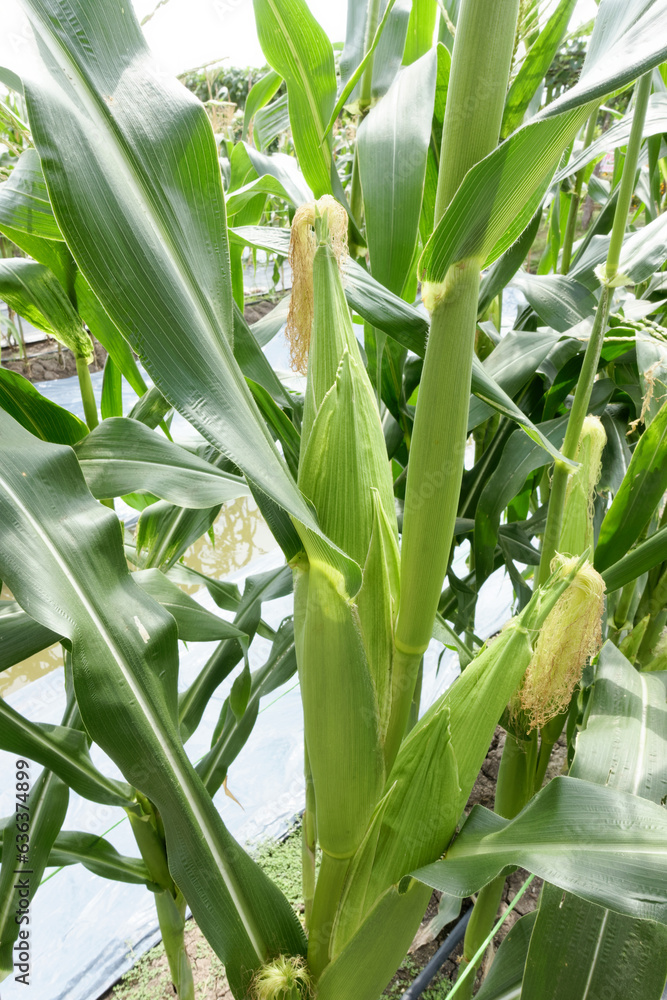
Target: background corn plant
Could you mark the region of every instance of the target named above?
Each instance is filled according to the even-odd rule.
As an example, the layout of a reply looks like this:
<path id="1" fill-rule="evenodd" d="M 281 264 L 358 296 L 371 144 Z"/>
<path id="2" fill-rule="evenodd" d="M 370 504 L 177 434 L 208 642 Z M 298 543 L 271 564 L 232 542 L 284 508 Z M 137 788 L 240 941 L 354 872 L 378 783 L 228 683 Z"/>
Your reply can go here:
<path id="1" fill-rule="evenodd" d="M 44 400 L 21 378 L 0 370 L 2 574 L 16 600 L 2 608 L 3 668 L 60 637 L 71 652 L 68 711 L 58 727 L 42 727 L 3 707 L 2 745 L 48 768 L 33 791 L 34 887 L 47 864 L 82 861 L 98 873 L 144 883 L 154 891 L 174 981 L 184 997 L 193 993 L 181 936 L 186 902 L 224 964 L 235 996 L 305 993 L 306 976 L 287 981 L 305 968 L 320 998 L 378 997 L 404 955 L 434 887 L 461 897 L 481 890 L 466 941 L 463 996 L 488 938 L 507 866 L 522 865 L 547 879 L 538 915 L 517 924 L 481 990 L 485 996 L 570 996 L 597 983 L 613 996 L 659 996 L 667 973 L 665 837 L 660 636 L 665 622 L 663 331 L 664 204 L 664 2 L 602 0 L 579 81 L 558 95 L 549 75 L 575 5 L 561 1 L 541 16 L 517 2 L 468 0 L 442 14 L 435 3 L 351 3 L 339 80 L 331 44 L 301 0 L 255 0 L 258 32 L 273 73 L 249 92 L 247 126 L 270 107 L 281 81 L 296 159 L 266 155 L 264 142 L 225 143 L 223 165 L 202 105 L 154 68 L 132 13 L 115 1 L 24 0 L 40 44 L 43 76 L 23 82 L 32 139 L 0 193 L 0 230 L 31 258 L 3 262 L 2 279 L 14 308 L 77 348 L 88 426 Z M 293 673 L 298 662 L 304 704 L 307 788 L 304 822 L 304 887 L 308 937 L 281 895 L 230 836 L 210 800 L 253 725 L 260 697 Z M 607 590 L 604 649 L 560 714 L 538 723 L 504 708 L 536 671 L 536 636 L 591 553 Z M 228 500 L 252 492 L 291 568 L 248 582 L 243 596 L 222 581 L 204 581 L 220 606 L 237 611 L 233 627 L 191 605 L 175 585 L 189 575 L 176 561 Z M 260 349 L 283 324 L 284 307 L 251 330 L 243 319 L 242 251 L 247 246 L 289 255 L 289 231 L 261 225 L 268 197 L 283 200 L 307 249 L 293 252 L 295 341 L 310 345 L 306 398 L 285 388 Z M 126 806 L 143 860 L 127 859 L 62 827 L 68 785 L 91 798 Z M 503 564 L 513 580 L 519 615 L 493 645 L 479 649 L 473 614 L 483 581 Z M 464 674 L 416 725 L 421 657 L 433 635 L 458 649 Z M 500 717 L 508 731 L 495 815 L 477 808 L 452 843 L 466 801 Z M 215 688 L 241 663 L 209 755 L 193 769 L 183 748 Z M 13 939 L 13 817 L 5 826 L 0 884 L 0 955 L 9 972 Z M 177 636 L 222 641 L 191 689 L 177 697 Z M 109 348 L 101 425 L 85 378 L 86 327 Z M 294 576 L 295 618 L 274 636 L 261 621 L 261 601 L 289 590 Z M 540 792 L 546 763 L 567 718 L 571 769 Z M 143 507 L 137 538 L 124 539 L 108 502 L 120 495 Z M 194 454 L 171 442 L 165 420 L 173 407 L 206 442 Z M 251 676 L 242 652 L 257 630 L 275 640 L 266 668 Z M 352 170 L 332 135 L 342 108 L 357 116 Z M 529 303 L 503 337 L 502 291 L 511 281 Z M 90 739 L 116 761 L 127 783 L 112 782 L 89 764 Z M 582 432 L 587 413 L 600 417 L 605 433 L 600 469 Z M 453 547 L 471 541 L 467 577 L 452 573 Z M 119 406 L 122 377 L 142 396 L 128 418 Z M 600 209 L 579 238 L 584 185 Z M 616 151 L 609 180 L 591 172 L 602 151 Z M 607 133 L 608 99 L 632 94 Z M 575 559 L 550 577 L 552 555 L 565 551 Z M 155 384 L 148 392 L 131 351 L 137 354 Z M 651 956 L 638 968 L 630 946 L 636 941 Z M 471 433 L 475 456 L 464 471 L 465 442 Z M 419 281 L 428 312 L 414 306 Z M 599 954 L 615 956 L 602 973 Z"/>

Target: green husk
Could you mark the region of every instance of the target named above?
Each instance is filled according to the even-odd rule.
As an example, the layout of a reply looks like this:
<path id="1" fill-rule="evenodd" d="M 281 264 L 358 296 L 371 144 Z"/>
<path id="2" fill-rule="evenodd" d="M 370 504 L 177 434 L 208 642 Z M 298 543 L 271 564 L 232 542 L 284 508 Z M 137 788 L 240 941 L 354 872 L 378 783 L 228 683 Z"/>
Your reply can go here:
<path id="1" fill-rule="evenodd" d="M 599 417 L 588 415 L 584 420 L 575 457 L 580 466 L 570 477 L 568 482 L 564 509 L 559 551 L 567 555 L 580 555 L 593 548 L 593 507 L 596 488 L 600 477 L 602 453 L 606 444 L 606 433 Z"/>
<path id="2" fill-rule="evenodd" d="M 310 827 L 316 831 L 323 855 L 309 919 L 309 966 L 317 976 L 329 961 L 329 936 L 349 863 L 363 838 L 385 782 L 383 739 L 390 713 L 393 625 L 398 603 L 398 534 L 389 461 L 375 400 L 354 333 L 340 275 L 343 236 L 348 226 L 344 211 L 329 197 L 301 209 L 294 218 L 291 259 L 295 274 L 289 330 L 293 353 L 308 374 L 298 478 L 299 488 L 315 508 L 323 532 L 363 568 L 362 588 L 353 600 L 339 571 L 312 552 L 293 561 L 295 585 L 295 640 L 304 712 L 305 743 L 312 783 Z"/>

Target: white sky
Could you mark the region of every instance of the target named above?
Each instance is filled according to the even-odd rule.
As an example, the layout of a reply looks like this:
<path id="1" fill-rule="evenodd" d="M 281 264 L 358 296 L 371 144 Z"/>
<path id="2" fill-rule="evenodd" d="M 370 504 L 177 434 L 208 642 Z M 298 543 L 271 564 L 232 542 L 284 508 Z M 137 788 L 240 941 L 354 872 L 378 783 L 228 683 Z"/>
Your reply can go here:
<path id="1" fill-rule="evenodd" d="M 154 53 L 168 70 L 176 74 L 214 60 L 223 59 L 236 66 L 259 66 L 265 63 L 256 35 L 252 0 L 168 0 L 145 27 L 146 36 Z M 2 11 L 0 18 L 0 63 L 20 73 L 30 58 L 30 30 L 17 0 L 0 0 Z M 309 0 L 310 8 L 333 42 L 344 40 L 347 5 L 346 0 Z M 589 19 L 596 11 L 595 0 L 580 0 L 571 24 L 577 24 Z M 140 19 L 155 8 L 157 0 L 127 0 L 132 2 Z"/>

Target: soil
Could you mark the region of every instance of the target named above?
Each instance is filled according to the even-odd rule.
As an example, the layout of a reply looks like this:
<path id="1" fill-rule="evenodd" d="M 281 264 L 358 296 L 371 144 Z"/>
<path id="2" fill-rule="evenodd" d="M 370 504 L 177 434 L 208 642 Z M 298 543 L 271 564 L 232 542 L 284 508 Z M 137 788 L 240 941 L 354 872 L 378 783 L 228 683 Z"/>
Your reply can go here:
<path id="1" fill-rule="evenodd" d="M 21 360 L 17 348 L 2 347 L 2 367 L 17 372 L 33 382 L 39 382 L 71 377 L 76 375 L 76 364 L 73 352 L 62 346 L 59 353 L 57 341 L 45 340 L 26 345 L 27 360 Z M 103 369 L 108 352 L 93 338 L 95 357 L 89 368 L 92 374 Z"/>
<path id="2" fill-rule="evenodd" d="M 174 991 L 169 975 L 164 949 L 161 944 L 150 951 L 113 987 L 99 1000 L 174 1000 Z M 283 842 L 265 845 L 258 851 L 257 860 L 282 890 L 298 912 L 303 912 L 300 896 L 301 847 L 299 830 L 294 830 Z M 222 966 L 194 922 L 189 920 L 186 932 L 186 947 L 193 966 L 196 1000 L 233 1000 L 227 985 Z M 421 944 L 429 924 L 438 909 L 439 893 L 434 892 L 413 947 L 382 996 L 388 999 L 398 1000 L 423 967 L 427 964 L 455 925 L 455 920 L 444 927 L 434 940 Z M 477 803 L 493 809 L 497 775 L 505 737 L 504 731 L 498 727 L 482 769 L 471 794 L 466 813 Z M 462 950 L 461 943 L 422 995 L 423 1000 L 444 1000 L 456 976 Z M 542 883 L 536 878 L 505 922 L 494 940 L 494 952 L 519 917 L 536 908 Z M 508 878 L 501 906 L 501 913 L 505 911 L 528 877 L 527 871 L 518 870 Z M 547 775 L 547 780 L 562 772 L 567 749 L 562 738 L 555 748 Z M 470 900 L 463 900 L 462 914 L 473 904 Z M 485 962 L 490 963 L 492 955 L 487 954 Z M 484 974 L 480 970 L 478 984 Z"/>

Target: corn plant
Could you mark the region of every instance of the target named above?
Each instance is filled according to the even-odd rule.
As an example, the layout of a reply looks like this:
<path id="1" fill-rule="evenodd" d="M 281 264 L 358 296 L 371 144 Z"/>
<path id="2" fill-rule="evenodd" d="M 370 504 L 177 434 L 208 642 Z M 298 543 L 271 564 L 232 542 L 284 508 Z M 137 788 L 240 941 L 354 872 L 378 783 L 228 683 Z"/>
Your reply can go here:
<path id="1" fill-rule="evenodd" d="M 647 721 L 664 703 L 664 445 L 662 285 L 667 242 L 660 202 L 665 116 L 656 69 L 667 57 L 659 27 L 665 0 L 602 0 L 579 82 L 541 108 L 540 91 L 575 5 L 562 0 L 541 27 L 516 0 L 465 0 L 440 18 L 436 3 L 352 3 L 339 89 L 331 44 L 302 0 L 254 0 L 259 37 L 275 76 L 248 101 L 250 123 L 284 82 L 296 160 L 270 157 L 249 142 L 227 147 L 226 185 L 206 110 L 153 64 L 133 15 L 117 0 L 22 0 L 39 42 L 43 73 L 23 83 L 34 145 L 13 170 L 25 183 L 0 188 L 0 229 L 34 259 L 20 308 L 50 288 L 78 332 L 97 321 L 111 344 L 106 419 L 85 425 L 2 372 L 1 573 L 16 601 L 0 621 L 11 642 L 6 665 L 60 637 L 68 650 L 68 708 L 59 728 L 44 730 L 4 707 L 2 745 L 49 768 L 33 790 L 34 886 L 47 863 L 69 858 L 140 880 L 154 890 L 173 979 L 183 997 L 193 995 L 182 935 L 186 903 L 224 965 L 235 997 L 378 1000 L 414 936 L 434 888 L 463 897 L 479 891 L 456 991 L 467 994 L 491 931 L 507 867 L 521 865 L 546 879 L 538 916 L 509 939 L 482 988 L 488 1000 L 509 988 L 496 969 L 512 968 L 511 989 L 563 998 L 595 980 L 613 996 L 659 996 L 667 971 L 664 790 L 650 763 L 664 752 L 661 730 Z M 230 835 L 211 799 L 255 722 L 259 698 L 294 669 L 298 667 L 304 714 L 306 795 L 303 829 L 305 928 L 277 889 Z M 178 697 L 178 639 L 198 612 L 175 596 L 173 583 L 193 576 L 175 562 L 228 498 L 252 492 L 289 567 L 235 596 L 221 581 L 204 581 L 221 605 L 238 609 L 234 627 L 198 618 L 194 632 L 233 627 L 189 690 Z M 260 349 L 284 314 L 252 331 L 243 320 L 241 256 L 246 245 L 289 255 L 294 279 L 287 323 L 294 364 L 307 375 L 304 396 L 286 390 Z M 111 795 L 128 810 L 142 859 L 119 859 L 61 831 L 68 785 L 86 795 Z M 476 641 L 472 610 L 485 579 L 504 564 L 516 589 L 518 612 L 492 643 Z M 294 583 L 294 621 L 278 634 L 265 669 L 252 677 L 242 650 L 260 627 L 259 601 L 287 584 Z M 459 650 L 462 675 L 418 720 L 421 657 L 434 635 Z M 459 830 L 464 808 L 499 721 L 508 730 L 494 814 L 477 807 Z M 242 661 L 208 756 L 194 768 L 184 748 L 215 688 Z M 11 972 L 13 835 L 15 819 L 4 826 L 0 905 L 2 972 Z M 359 118 L 349 189 L 338 173 L 332 129 L 343 106 Z M 136 543 L 124 545 L 115 513 L 97 501 L 150 494 Z M 181 413 L 206 441 L 196 455 L 177 445 L 157 427 L 171 407 Z M 155 383 L 126 419 L 117 406 L 120 377 L 137 380 L 134 350 Z M 632 105 L 607 138 L 597 135 L 598 109 L 610 95 L 633 88 Z M 571 772 L 541 788 L 550 753 L 567 719 Z M 626 149 L 610 185 L 595 187 L 588 164 L 604 148 Z M 502 290 L 513 280 L 529 303 L 502 339 Z M 294 213 L 291 232 L 259 225 L 268 196 L 281 198 Z M 126 783 L 111 783 L 88 764 L 91 739 L 119 766 Z M 605 205 L 580 240 L 576 228 L 585 184 Z M 545 214 L 549 224 L 537 275 L 522 270 Z M 617 730 L 613 685 L 641 701 Z M 467 535 L 472 541 L 466 579 L 452 572 L 452 549 Z M 637 940 L 653 955 L 638 972 L 626 942 Z M 616 957 L 604 976 L 595 963 L 602 947 Z M 582 920 L 595 931 L 581 948 L 573 929 Z M 634 233 L 633 191 L 648 222 Z M 464 471 L 466 439 L 473 432 L 474 465 Z M 554 961 L 577 973 L 550 978 Z M 419 281 L 426 313 L 413 307 Z"/>

